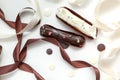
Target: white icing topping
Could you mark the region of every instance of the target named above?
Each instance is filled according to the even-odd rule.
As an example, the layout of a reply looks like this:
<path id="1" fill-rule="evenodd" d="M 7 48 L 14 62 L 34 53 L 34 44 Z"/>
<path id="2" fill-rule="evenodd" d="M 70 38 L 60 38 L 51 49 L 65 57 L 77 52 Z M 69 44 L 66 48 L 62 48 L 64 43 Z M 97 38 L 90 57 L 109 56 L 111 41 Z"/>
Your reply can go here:
<path id="1" fill-rule="evenodd" d="M 74 26 L 74 28 L 75 28 L 81 32 L 87 35 L 93 37 L 91 38 L 96 38 L 96 27 L 94 26 L 92 26 L 81 19 L 70 12 L 70 11 L 65 8 L 59 8 L 58 10 L 57 8 L 57 13 L 56 13 L 59 18 L 60 18 L 72 26 Z"/>
<path id="2" fill-rule="evenodd" d="M 51 10 L 49 8 L 45 8 L 44 12 L 44 16 L 49 17 L 51 14 Z"/>

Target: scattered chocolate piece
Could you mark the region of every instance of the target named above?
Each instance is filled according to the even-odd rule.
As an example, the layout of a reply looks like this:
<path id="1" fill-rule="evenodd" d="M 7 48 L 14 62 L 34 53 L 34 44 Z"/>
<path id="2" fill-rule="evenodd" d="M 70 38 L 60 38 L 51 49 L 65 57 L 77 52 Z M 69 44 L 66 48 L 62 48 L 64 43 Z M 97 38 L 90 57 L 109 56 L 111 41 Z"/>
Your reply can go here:
<path id="1" fill-rule="evenodd" d="M 42 36 L 54 38 L 58 40 L 58 41 L 62 41 L 68 43 L 77 47 L 81 47 L 80 48 L 84 46 L 85 42 L 85 38 L 83 36 L 70 32 L 61 30 L 53 27 L 53 26 L 47 24 L 43 25 L 40 29 L 40 33 Z"/>
<path id="2" fill-rule="evenodd" d="M 105 45 L 103 44 L 99 44 L 97 47 L 98 51 L 102 52 L 103 51 L 105 50 Z"/>
<path id="3" fill-rule="evenodd" d="M 48 48 L 50 49 L 46 49 L 48 50 L 46 51 L 48 55 L 51 55 L 53 51 L 51 50 L 53 49 Z"/>
<path id="4" fill-rule="evenodd" d="M 61 21 L 65 23 L 69 26 L 81 33 L 90 38 L 95 39 L 97 35 L 97 28 L 96 27 L 92 25 L 92 23 L 87 20 L 72 10 L 66 7 L 60 7 L 62 8 L 58 8 L 56 13 L 56 17 L 61 20 Z"/>

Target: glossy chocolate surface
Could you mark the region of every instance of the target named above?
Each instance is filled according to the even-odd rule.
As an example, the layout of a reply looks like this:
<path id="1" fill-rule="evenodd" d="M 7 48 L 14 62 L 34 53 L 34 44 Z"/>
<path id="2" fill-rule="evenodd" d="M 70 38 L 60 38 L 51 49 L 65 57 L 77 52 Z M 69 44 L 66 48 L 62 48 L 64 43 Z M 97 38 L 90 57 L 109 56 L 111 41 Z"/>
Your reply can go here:
<path id="1" fill-rule="evenodd" d="M 84 46 L 85 42 L 85 38 L 83 36 L 70 32 L 61 30 L 54 27 L 50 25 L 44 24 L 46 25 L 43 25 L 40 29 L 40 33 L 42 36 L 54 38 L 58 40 L 58 41 L 62 41 L 70 44 L 75 46 L 80 47 Z"/>

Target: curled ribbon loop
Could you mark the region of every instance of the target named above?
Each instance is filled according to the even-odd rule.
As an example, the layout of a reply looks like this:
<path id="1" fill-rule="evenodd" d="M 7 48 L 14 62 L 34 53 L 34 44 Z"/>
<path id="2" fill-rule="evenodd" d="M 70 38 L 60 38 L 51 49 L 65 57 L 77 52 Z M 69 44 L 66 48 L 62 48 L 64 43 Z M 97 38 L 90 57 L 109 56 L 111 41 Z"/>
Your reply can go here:
<path id="1" fill-rule="evenodd" d="M 0 9 L 0 17 L 5 23 L 9 25 L 9 27 L 15 28 L 15 22 L 11 21 L 7 21 L 5 18 L 4 12 Z M 24 24 L 23 22 L 23 26 L 26 26 L 25 22 Z"/>
<path id="2" fill-rule="evenodd" d="M 21 18 L 22 13 L 25 12 L 32 12 L 34 14 L 31 20 L 27 25 L 24 23 L 23 24 L 24 28 L 22 30 L 15 34 L 2 34 L 1 32 L 0 37 L 0 39 L 5 39 L 10 38 L 22 33 L 30 30 L 37 25 L 38 25 L 41 19 L 41 16 L 39 6 L 37 0 L 32 1 L 34 0 L 30 0 L 31 4 L 32 3 L 35 8 L 36 9 L 28 8 L 30 7 L 24 8 L 24 9 L 20 11 L 19 15 Z M 0 9 L 0 18 L 10 26 L 13 28 L 15 28 L 15 23 L 11 21 L 7 21 L 5 18 L 3 11 Z"/>
<path id="3" fill-rule="evenodd" d="M 22 51 L 24 50 L 20 51 L 21 47 L 22 38 L 23 34 L 18 34 L 20 35 L 17 35 L 18 42 L 14 50 L 13 55 L 13 56 L 15 63 L 13 64 L 8 65 L 0 67 L 0 75 L 2 75 L 13 71 L 17 69 L 18 68 L 24 71 L 26 71 L 34 74 L 37 79 L 38 80 L 44 80 L 44 78 L 40 75 L 38 74 L 40 73 L 38 73 L 31 67 L 27 64 L 23 62 L 23 61 L 26 56 L 26 51 Z M 17 33 L 23 29 L 24 27 L 21 22 L 20 17 L 18 14 L 15 25 L 16 34 Z M 21 55 L 20 53 L 21 51 Z"/>

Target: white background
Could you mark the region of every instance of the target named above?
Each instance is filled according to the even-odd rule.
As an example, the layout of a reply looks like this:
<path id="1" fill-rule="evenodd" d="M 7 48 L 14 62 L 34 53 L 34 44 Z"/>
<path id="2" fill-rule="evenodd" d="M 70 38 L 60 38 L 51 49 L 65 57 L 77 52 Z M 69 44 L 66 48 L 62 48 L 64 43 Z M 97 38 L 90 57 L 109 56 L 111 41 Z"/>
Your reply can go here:
<path id="1" fill-rule="evenodd" d="M 59 48 L 52 44 L 42 41 L 43 42 L 38 42 L 34 44 L 32 44 L 29 48 L 28 46 L 27 58 L 23 61 L 27 63 L 30 65 L 46 79 L 44 80 L 95 80 L 95 76 L 94 73 L 91 68 L 76 69 L 72 67 L 67 63 L 64 61 L 60 54 Z M 24 35 L 23 42 L 23 46 L 25 42 L 25 41 L 30 38 L 41 38 L 40 34 L 39 33 L 40 26 L 44 24 L 49 24 L 61 29 L 70 31 L 75 32 L 77 32 L 70 28 L 55 17 L 55 13 L 57 8 L 64 6 L 66 6 L 72 9 L 87 19 L 92 22 L 94 22 L 94 11 L 95 7 L 99 0 L 85 0 L 84 4 L 79 7 L 72 6 L 68 4 L 67 0 L 61 0 L 57 1 L 53 0 L 38 0 L 39 2 L 42 16 L 41 23 L 38 27 L 31 31 L 28 35 Z M 105 43 L 100 34 L 99 33 L 97 39 L 93 40 L 88 40 L 90 39 L 86 38 L 87 41 L 84 47 L 83 48 L 79 48 L 71 46 L 67 49 L 66 50 L 68 54 L 72 60 L 83 60 L 89 62 L 97 67 L 98 67 L 97 62 L 99 54 L 99 53 L 97 50 L 97 45 L 104 42 Z M 7 20 L 15 21 L 17 14 L 21 9 L 29 6 L 31 7 L 32 5 L 26 0 L 0 0 L 0 9 L 1 7 L 4 12 Z M 0 45 L 4 46 L 3 47 L 2 55 L 0 57 L 0 66 L 1 66 L 14 63 L 12 55 L 13 53 L 14 48 L 17 42 L 16 38 L 14 37 L 15 38 L 4 40 L 0 40 Z M 15 71 L 5 75 L 0 76 L 0 80 L 35 80 L 35 79 L 34 75 L 17 69 Z M 10 28 L 1 20 L 0 21 L 0 31 L 4 32 L 5 33 L 14 33 L 14 30 Z M 44 11 L 46 8 L 50 8 L 51 12 L 51 16 L 49 17 L 44 16 Z M 45 50 L 49 48 L 52 48 L 53 50 L 53 54 L 51 55 L 47 55 Z M 101 73 L 101 80 L 107 80 L 107 77 L 109 77 L 102 72 Z M 55 66 L 55 70 L 52 71 L 49 69 L 50 65 L 54 65 Z M 21 21 L 25 22 L 24 21 L 26 22 L 30 19 L 27 17 Z M 72 77 L 68 77 L 69 73 L 73 73 L 75 75 Z"/>

